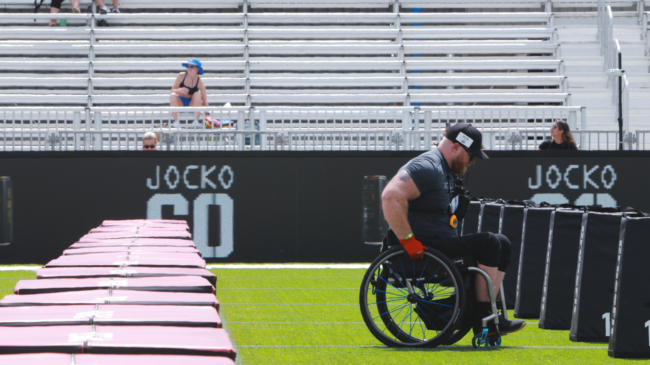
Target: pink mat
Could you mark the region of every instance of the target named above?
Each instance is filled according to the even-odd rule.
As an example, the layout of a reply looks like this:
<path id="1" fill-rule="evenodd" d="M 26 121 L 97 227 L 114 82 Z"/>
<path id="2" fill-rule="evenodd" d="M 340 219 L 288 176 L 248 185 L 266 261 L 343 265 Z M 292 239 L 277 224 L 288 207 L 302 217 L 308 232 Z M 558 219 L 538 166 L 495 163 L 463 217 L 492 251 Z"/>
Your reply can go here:
<path id="1" fill-rule="evenodd" d="M 71 305 L 67 306 L 43 306 L 21 307 L 0 307 L 0 326 L 40 326 L 63 325 L 141 325 L 221 328 L 221 320 L 215 308 L 206 306 L 150 306 L 128 305 Z"/>
<path id="2" fill-rule="evenodd" d="M 107 255 L 101 254 L 99 255 L 84 255 L 62 256 L 46 264 L 45 267 L 128 267 L 132 266 L 169 267 L 185 267 L 206 268 L 205 261 L 198 256 L 193 254 L 196 258 L 182 258 L 176 257 L 182 254 L 160 255 L 129 255 L 127 258 L 125 254 Z"/>
<path id="3" fill-rule="evenodd" d="M 232 359 L 224 357 L 206 356 L 168 355 L 129 355 L 95 354 L 77 354 L 73 355 L 67 354 L 46 353 L 42 354 L 16 354 L 0 355 L 0 364 L 5 365 L 95 365 L 99 364 L 104 365 L 181 365 L 233 365 L 236 363 Z"/>
<path id="4" fill-rule="evenodd" d="M 145 226 L 114 226 L 102 227 L 102 226 L 91 229 L 88 233 L 126 232 L 151 231 L 163 231 L 166 233 L 170 232 L 179 233 L 184 233 L 188 231 L 182 227 L 172 226 L 168 225 L 164 225 L 154 226 L 149 225 Z"/>
<path id="5" fill-rule="evenodd" d="M 35 294 L 104 289 L 117 289 L 133 291 L 182 292 L 205 293 L 214 293 L 215 289 L 209 281 L 201 277 L 191 276 L 175 276 L 173 277 L 116 278 L 64 279 L 34 280 L 22 280 L 18 281 L 14 289 L 14 294 Z"/>
<path id="6" fill-rule="evenodd" d="M 140 230 L 137 232 L 107 232 L 89 233 L 81 237 L 82 240 L 93 239 L 98 239 L 102 240 L 106 239 L 127 238 L 164 238 L 187 239 L 191 239 L 191 234 L 186 231 L 169 231 L 147 230 Z"/>
<path id="7" fill-rule="evenodd" d="M 106 326 L 102 325 L 92 326 L 84 325 L 82 326 L 48 326 L 26 327 L 4 327 L 0 333 L 0 353 L 19 353 L 48 352 L 71 353 L 148 354 L 174 354 L 222 356 L 233 358 L 237 355 L 226 331 L 218 328 L 147 326 Z"/>
<path id="8" fill-rule="evenodd" d="M 5 365 L 72 365 L 72 356 L 68 354 L 44 353 L 40 353 L 38 354 L 16 354 L 0 355 L 0 364 Z"/>
<path id="9" fill-rule="evenodd" d="M 110 290 L 95 290 L 26 295 L 6 295 L 0 302 L 0 306 L 23 306 L 56 305 L 99 304 L 144 305 L 168 305 L 191 306 L 211 306 L 219 309 L 219 303 L 213 294 L 201 293 L 154 292 L 144 291 Z"/>
<path id="10" fill-rule="evenodd" d="M 112 277 L 116 278 L 123 277 L 147 277 L 170 276 L 199 276 L 205 278 L 215 287 L 217 279 L 216 275 L 205 269 L 195 268 L 137 267 L 131 267 L 122 269 L 106 267 L 90 267 L 88 268 L 41 268 L 36 271 L 36 275 L 38 279 L 60 279 L 64 278 L 73 279 L 107 277 Z"/>
<path id="11" fill-rule="evenodd" d="M 164 253 L 179 253 L 201 255 L 200 251 L 198 249 L 191 247 L 141 247 L 117 246 L 112 247 L 103 247 L 81 248 L 73 248 L 62 251 L 65 256 L 72 255 L 97 254 L 114 253 L 129 253 L 130 255 Z"/>
<path id="12" fill-rule="evenodd" d="M 81 354 L 76 356 L 76 365 L 95 365 L 99 364 L 104 365 L 234 365 L 235 363 L 232 359 L 225 357 L 199 356 L 167 355 L 115 355 L 93 354 Z"/>
<path id="13" fill-rule="evenodd" d="M 101 240 L 96 239 L 92 240 L 81 240 L 73 244 L 70 248 L 97 247 L 127 246 L 141 247 L 145 246 L 168 247 L 195 247 L 194 242 L 190 240 L 178 239 L 149 239 L 139 238 L 137 239 L 129 238 L 123 239 Z"/>
<path id="14" fill-rule="evenodd" d="M 187 226 L 187 222 L 184 220 L 157 219 L 156 219 L 137 219 L 133 220 L 104 220 L 101 226 L 126 225 L 143 225 L 152 224 L 179 225 L 183 225 Z"/>

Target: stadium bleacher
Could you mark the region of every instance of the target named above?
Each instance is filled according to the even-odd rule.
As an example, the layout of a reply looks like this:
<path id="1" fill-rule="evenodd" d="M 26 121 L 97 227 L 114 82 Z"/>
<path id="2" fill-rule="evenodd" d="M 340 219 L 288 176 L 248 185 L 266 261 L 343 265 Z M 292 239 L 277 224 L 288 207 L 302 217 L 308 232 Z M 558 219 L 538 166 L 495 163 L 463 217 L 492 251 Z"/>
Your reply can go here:
<path id="1" fill-rule="evenodd" d="M 89 137 L 104 130 L 143 131 L 151 128 L 151 122 L 111 123 L 117 113 L 121 119 L 136 118 L 137 111 L 128 108 L 163 108 L 169 105 L 169 90 L 184 61 L 193 56 L 202 60 L 212 113 L 225 120 L 254 120 L 240 113 L 255 107 L 254 122 L 244 129 L 257 129 L 262 123 L 260 111 L 285 107 L 312 108 L 317 112 L 364 107 L 384 108 L 410 107 L 410 119 L 415 120 L 415 107 L 466 107 L 469 114 L 473 108 L 490 106 L 507 107 L 535 107 L 545 114 L 560 113 L 561 107 L 587 107 L 569 119 L 583 149 L 608 149 L 617 148 L 613 106 L 602 67 L 603 55 L 592 55 L 591 48 L 599 50 L 594 23 L 599 7 L 597 0 L 466 0 L 455 1 L 379 0 L 332 0 L 312 1 L 256 0 L 124 1 L 121 14 L 99 14 L 89 0 L 82 1 L 82 14 L 69 14 L 69 4 L 64 4 L 63 13 L 50 15 L 45 3 L 35 15 L 32 1 L 1 0 L 0 9 L 0 87 L 0 112 L 32 111 L 36 108 L 88 108 L 74 117 L 60 118 L 54 129 L 79 131 L 73 135 L 6 135 L 4 149 L 35 149 L 23 141 L 38 139 L 37 148 L 110 149 L 137 148 L 137 143 L 108 143 L 114 139 L 137 142 L 137 135 Z M 630 107 L 639 111 L 629 113 L 629 132 L 642 128 L 638 121 L 646 115 L 643 90 L 648 74 L 647 18 L 642 0 L 620 0 L 609 2 L 624 23 L 636 22 L 634 26 L 624 25 L 614 33 L 622 38 L 623 49 L 634 47 L 630 67 L 636 78 L 631 79 Z M 530 149 L 548 136 L 549 119 L 518 119 L 515 126 L 491 131 L 495 135 L 515 127 L 518 135 L 509 139 L 521 148 Z M 43 119 L 28 117 L 20 122 L 20 130 L 43 124 Z M 285 136 L 268 136 L 266 146 L 284 146 Z M 51 18 L 66 19 L 68 27 L 45 27 Z M 0 121 L 2 128 L 16 129 L 15 121 L 9 116 Z M 169 117 L 157 119 L 159 129 L 171 125 Z M 218 106 L 226 104 L 247 109 L 222 111 Z M 491 148 L 506 148 L 509 144 L 490 141 Z M 181 125 L 190 124 L 189 114 L 181 113 Z M 645 149 L 645 133 L 640 131 L 638 144 Z M 411 129 L 396 125 L 397 131 L 418 130 L 418 123 Z M 181 148 L 175 135 L 172 148 Z M 240 148 L 230 144 L 214 148 Z M 607 135 L 604 145 L 598 138 Z M 105 20 L 110 26 L 97 26 Z M 104 141 L 90 144 L 85 140 Z M 487 120 L 473 120 L 479 125 Z M 285 110 L 282 119 L 290 118 Z"/>
<path id="2" fill-rule="evenodd" d="M 90 26 L 55 27 L 44 33 L 42 26 L 50 18 L 49 14 L 10 13 L 1 15 L 0 37 L 7 55 L 30 57 L 5 65 L 4 72 L 21 72 L 7 79 L 2 78 L 0 84 L 18 88 L 20 94 L 7 95 L 4 105 L 30 105 L 85 106 L 168 105 L 169 89 L 182 61 L 190 56 L 201 58 L 206 70 L 205 80 L 212 104 L 253 105 L 359 105 L 406 106 L 410 103 L 433 104 L 496 103 L 500 104 L 539 103 L 566 105 L 568 95 L 555 83 L 539 83 L 519 74 L 543 71 L 561 74 L 556 32 L 552 25 L 552 14 L 543 12 L 496 14 L 477 13 L 455 14 L 400 12 L 395 1 L 341 1 L 307 2 L 257 1 L 246 2 L 186 2 L 177 6 L 188 13 L 166 13 L 167 6 L 143 1 L 124 3 L 126 12 L 119 14 L 58 14 L 58 18 L 71 18 L 71 25 L 90 21 Z M 457 73 L 508 73 L 509 82 L 494 87 L 479 79 L 474 85 L 461 83 L 452 75 L 447 83 L 442 74 Z M 237 13 L 210 13 L 214 4 L 227 7 L 237 6 Z M 419 77 L 429 74 L 439 77 L 434 86 Z M 39 75 L 21 75 L 33 71 L 48 72 L 46 81 Z M 110 27 L 97 27 L 99 20 L 108 20 Z M 31 70 L 20 61 L 36 61 Z M 283 12 L 288 7 L 300 12 Z M 415 3 L 404 2 L 407 8 Z"/>

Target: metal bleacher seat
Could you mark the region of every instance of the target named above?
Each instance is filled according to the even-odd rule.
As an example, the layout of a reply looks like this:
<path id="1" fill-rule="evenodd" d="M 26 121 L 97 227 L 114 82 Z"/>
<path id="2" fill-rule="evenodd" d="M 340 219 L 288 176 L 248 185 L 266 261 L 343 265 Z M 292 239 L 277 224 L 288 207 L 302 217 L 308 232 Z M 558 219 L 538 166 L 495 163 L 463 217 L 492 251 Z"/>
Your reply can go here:
<path id="1" fill-rule="evenodd" d="M 8 25 L 0 27 L 0 83 L 2 87 L 0 105 L 10 106 L 19 105 L 71 105 L 79 106 L 86 105 L 88 100 L 88 54 L 90 47 L 90 30 L 85 27 L 59 27 L 48 29 L 42 27 L 51 19 L 68 18 L 72 23 L 85 24 L 91 17 L 87 14 L 40 14 L 10 13 L 1 15 L 2 23 Z"/>
<path id="2" fill-rule="evenodd" d="M 542 7 L 547 1 L 510 0 L 496 1 L 472 0 L 419 2 L 408 0 L 329 0 L 316 1 L 280 0 L 192 0 L 181 2 L 166 0 L 133 0 L 120 5 L 126 11 L 120 14 L 59 14 L 55 16 L 81 26 L 43 28 L 51 14 L 0 14 L 0 46 L 4 59 L 0 58 L 0 71 L 13 74 L 9 77 L 0 77 L 0 85 L 19 87 L 19 94 L 8 94 L 2 103 L 24 105 L 152 106 L 168 105 L 170 88 L 184 61 L 190 57 L 200 58 L 206 71 L 202 78 L 207 85 L 210 104 L 255 105 L 365 105 L 406 106 L 410 103 L 436 104 L 566 104 L 568 96 L 563 88 L 562 65 L 552 14 L 548 12 L 439 13 L 435 12 L 411 13 L 410 7 L 435 8 L 479 7 L 492 8 Z M 109 27 L 84 26 L 89 21 L 107 20 Z M 13 0 L 0 0 L 0 5 L 7 4 Z M 241 10 L 220 12 L 224 8 Z"/>

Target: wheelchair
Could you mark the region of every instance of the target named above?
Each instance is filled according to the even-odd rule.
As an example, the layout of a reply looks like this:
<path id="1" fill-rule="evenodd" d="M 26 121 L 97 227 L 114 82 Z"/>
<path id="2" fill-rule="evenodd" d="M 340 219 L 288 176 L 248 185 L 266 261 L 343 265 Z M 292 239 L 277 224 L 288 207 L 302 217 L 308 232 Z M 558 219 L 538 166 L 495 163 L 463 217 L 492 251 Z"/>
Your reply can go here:
<path id="1" fill-rule="evenodd" d="M 476 260 L 468 256 L 452 259 L 428 246 L 422 259 L 411 260 L 399 242 L 388 249 L 387 241 L 392 241 L 385 238 L 381 253 L 373 262 L 365 274 L 361 286 L 359 299 L 362 317 L 369 330 L 379 341 L 390 347 L 436 347 L 442 345 L 452 345 L 459 341 L 473 328 L 475 295 L 474 283 L 475 273 L 481 274 L 487 281 L 490 301 L 492 305 L 492 314 L 482 320 L 483 330 L 472 338 L 472 344 L 475 349 L 485 349 L 489 346 L 501 347 L 501 336 L 498 331 L 498 313 L 495 295 L 490 277 L 482 270 L 477 267 Z M 494 320 L 497 330 L 497 335 L 488 337 L 487 323 Z M 502 313 L 507 318 L 505 300 L 501 299 Z M 502 285 L 499 292 L 501 298 L 505 298 Z"/>

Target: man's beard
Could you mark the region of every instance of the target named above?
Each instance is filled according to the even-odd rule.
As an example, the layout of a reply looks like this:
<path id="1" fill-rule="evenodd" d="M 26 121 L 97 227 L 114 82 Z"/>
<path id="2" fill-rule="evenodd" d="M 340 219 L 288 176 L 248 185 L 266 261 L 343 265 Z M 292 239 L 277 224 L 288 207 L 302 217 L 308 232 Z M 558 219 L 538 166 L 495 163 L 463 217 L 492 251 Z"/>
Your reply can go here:
<path id="1" fill-rule="evenodd" d="M 451 161 L 451 165 L 450 167 L 452 171 L 456 174 L 461 176 L 465 174 L 468 167 L 468 165 L 463 162 L 464 158 L 462 156 L 458 156 L 457 158 Z"/>

